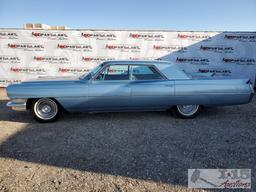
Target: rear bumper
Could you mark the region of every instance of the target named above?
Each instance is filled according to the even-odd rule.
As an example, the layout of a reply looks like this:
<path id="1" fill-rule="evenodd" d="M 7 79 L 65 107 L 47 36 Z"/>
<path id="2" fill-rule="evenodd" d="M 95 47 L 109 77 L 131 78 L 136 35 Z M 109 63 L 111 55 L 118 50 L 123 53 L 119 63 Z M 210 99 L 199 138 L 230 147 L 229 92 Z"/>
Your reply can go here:
<path id="1" fill-rule="evenodd" d="M 9 101 L 6 105 L 7 107 L 11 107 L 13 109 L 11 110 L 21 111 L 25 111 L 26 109 L 26 101 Z"/>

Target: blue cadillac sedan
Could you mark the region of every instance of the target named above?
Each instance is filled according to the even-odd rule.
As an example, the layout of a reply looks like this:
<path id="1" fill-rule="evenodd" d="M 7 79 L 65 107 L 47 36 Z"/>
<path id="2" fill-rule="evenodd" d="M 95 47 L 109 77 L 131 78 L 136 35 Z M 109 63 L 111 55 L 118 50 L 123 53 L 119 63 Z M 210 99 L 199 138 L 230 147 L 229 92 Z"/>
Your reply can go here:
<path id="1" fill-rule="evenodd" d="M 40 122 L 51 122 L 57 120 L 64 110 L 71 112 L 90 112 L 137 111 L 141 110 L 145 111 L 172 110 L 179 118 L 192 118 L 198 115 L 203 106 L 218 106 L 244 104 L 250 102 L 253 96 L 253 87 L 248 79 L 219 79 L 195 78 L 181 70 L 175 65 L 169 62 L 159 61 L 109 61 L 101 64 L 94 68 L 91 72 L 80 77 L 53 78 L 49 79 L 40 78 L 36 80 L 23 82 L 19 84 L 15 84 L 7 86 L 7 94 L 11 100 L 6 105 L 16 110 L 30 110 L 33 117 Z"/>

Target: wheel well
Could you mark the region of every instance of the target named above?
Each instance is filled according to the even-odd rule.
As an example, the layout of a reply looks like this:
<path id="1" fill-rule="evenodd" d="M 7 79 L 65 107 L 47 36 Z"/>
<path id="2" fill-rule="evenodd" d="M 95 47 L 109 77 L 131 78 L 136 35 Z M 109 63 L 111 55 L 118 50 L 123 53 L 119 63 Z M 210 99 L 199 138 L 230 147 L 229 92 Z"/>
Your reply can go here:
<path id="1" fill-rule="evenodd" d="M 32 109 L 33 100 L 34 101 L 41 99 L 42 98 L 29 98 L 26 103 L 26 109 L 28 110 Z M 62 105 L 54 98 L 48 98 L 53 100 L 63 109 L 64 109 Z"/>
<path id="2" fill-rule="evenodd" d="M 29 98 L 26 103 L 26 109 L 28 110 L 32 109 L 32 105 L 33 101 L 40 99 L 38 98 Z"/>

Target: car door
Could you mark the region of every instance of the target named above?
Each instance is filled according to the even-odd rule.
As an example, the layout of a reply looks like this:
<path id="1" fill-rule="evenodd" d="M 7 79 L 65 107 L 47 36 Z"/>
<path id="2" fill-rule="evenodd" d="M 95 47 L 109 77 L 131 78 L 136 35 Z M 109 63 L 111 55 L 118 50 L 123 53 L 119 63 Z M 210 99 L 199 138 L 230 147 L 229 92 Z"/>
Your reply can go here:
<path id="1" fill-rule="evenodd" d="M 132 82 L 131 83 L 131 88 L 132 106 L 135 108 L 145 109 L 150 108 L 167 108 L 171 106 L 172 104 L 172 98 L 174 95 L 174 81 L 166 79 L 154 66 L 146 65 L 132 65 L 130 69 L 131 71 Z"/>
<path id="2" fill-rule="evenodd" d="M 129 107 L 131 96 L 130 78 L 129 67 L 128 65 L 115 64 L 106 65 L 106 66 L 96 77 L 92 79 L 89 85 L 89 109 L 93 111 L 106 111 L 119 110 L 123 110 L 128 107 Z"/>

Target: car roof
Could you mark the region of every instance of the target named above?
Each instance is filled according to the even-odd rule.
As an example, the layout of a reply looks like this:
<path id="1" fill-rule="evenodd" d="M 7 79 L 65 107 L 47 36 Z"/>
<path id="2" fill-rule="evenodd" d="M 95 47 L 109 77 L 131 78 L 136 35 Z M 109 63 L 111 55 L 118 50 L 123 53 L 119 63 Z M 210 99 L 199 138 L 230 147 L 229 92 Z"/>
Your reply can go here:
<path id="1" fill-rule="evenodd" d="M 173 64 L 167 61 L 157 60 L 115 60 L 113 61 L 107 61 L 103 63 L 106 64 L 119 64 L 121 65 L 134 64 L 138 65 L 143 64 L 141 65 L 146 64 L 150 64 L 154 65 L 159 64 L 166 64 L 171 65 Z"/>

